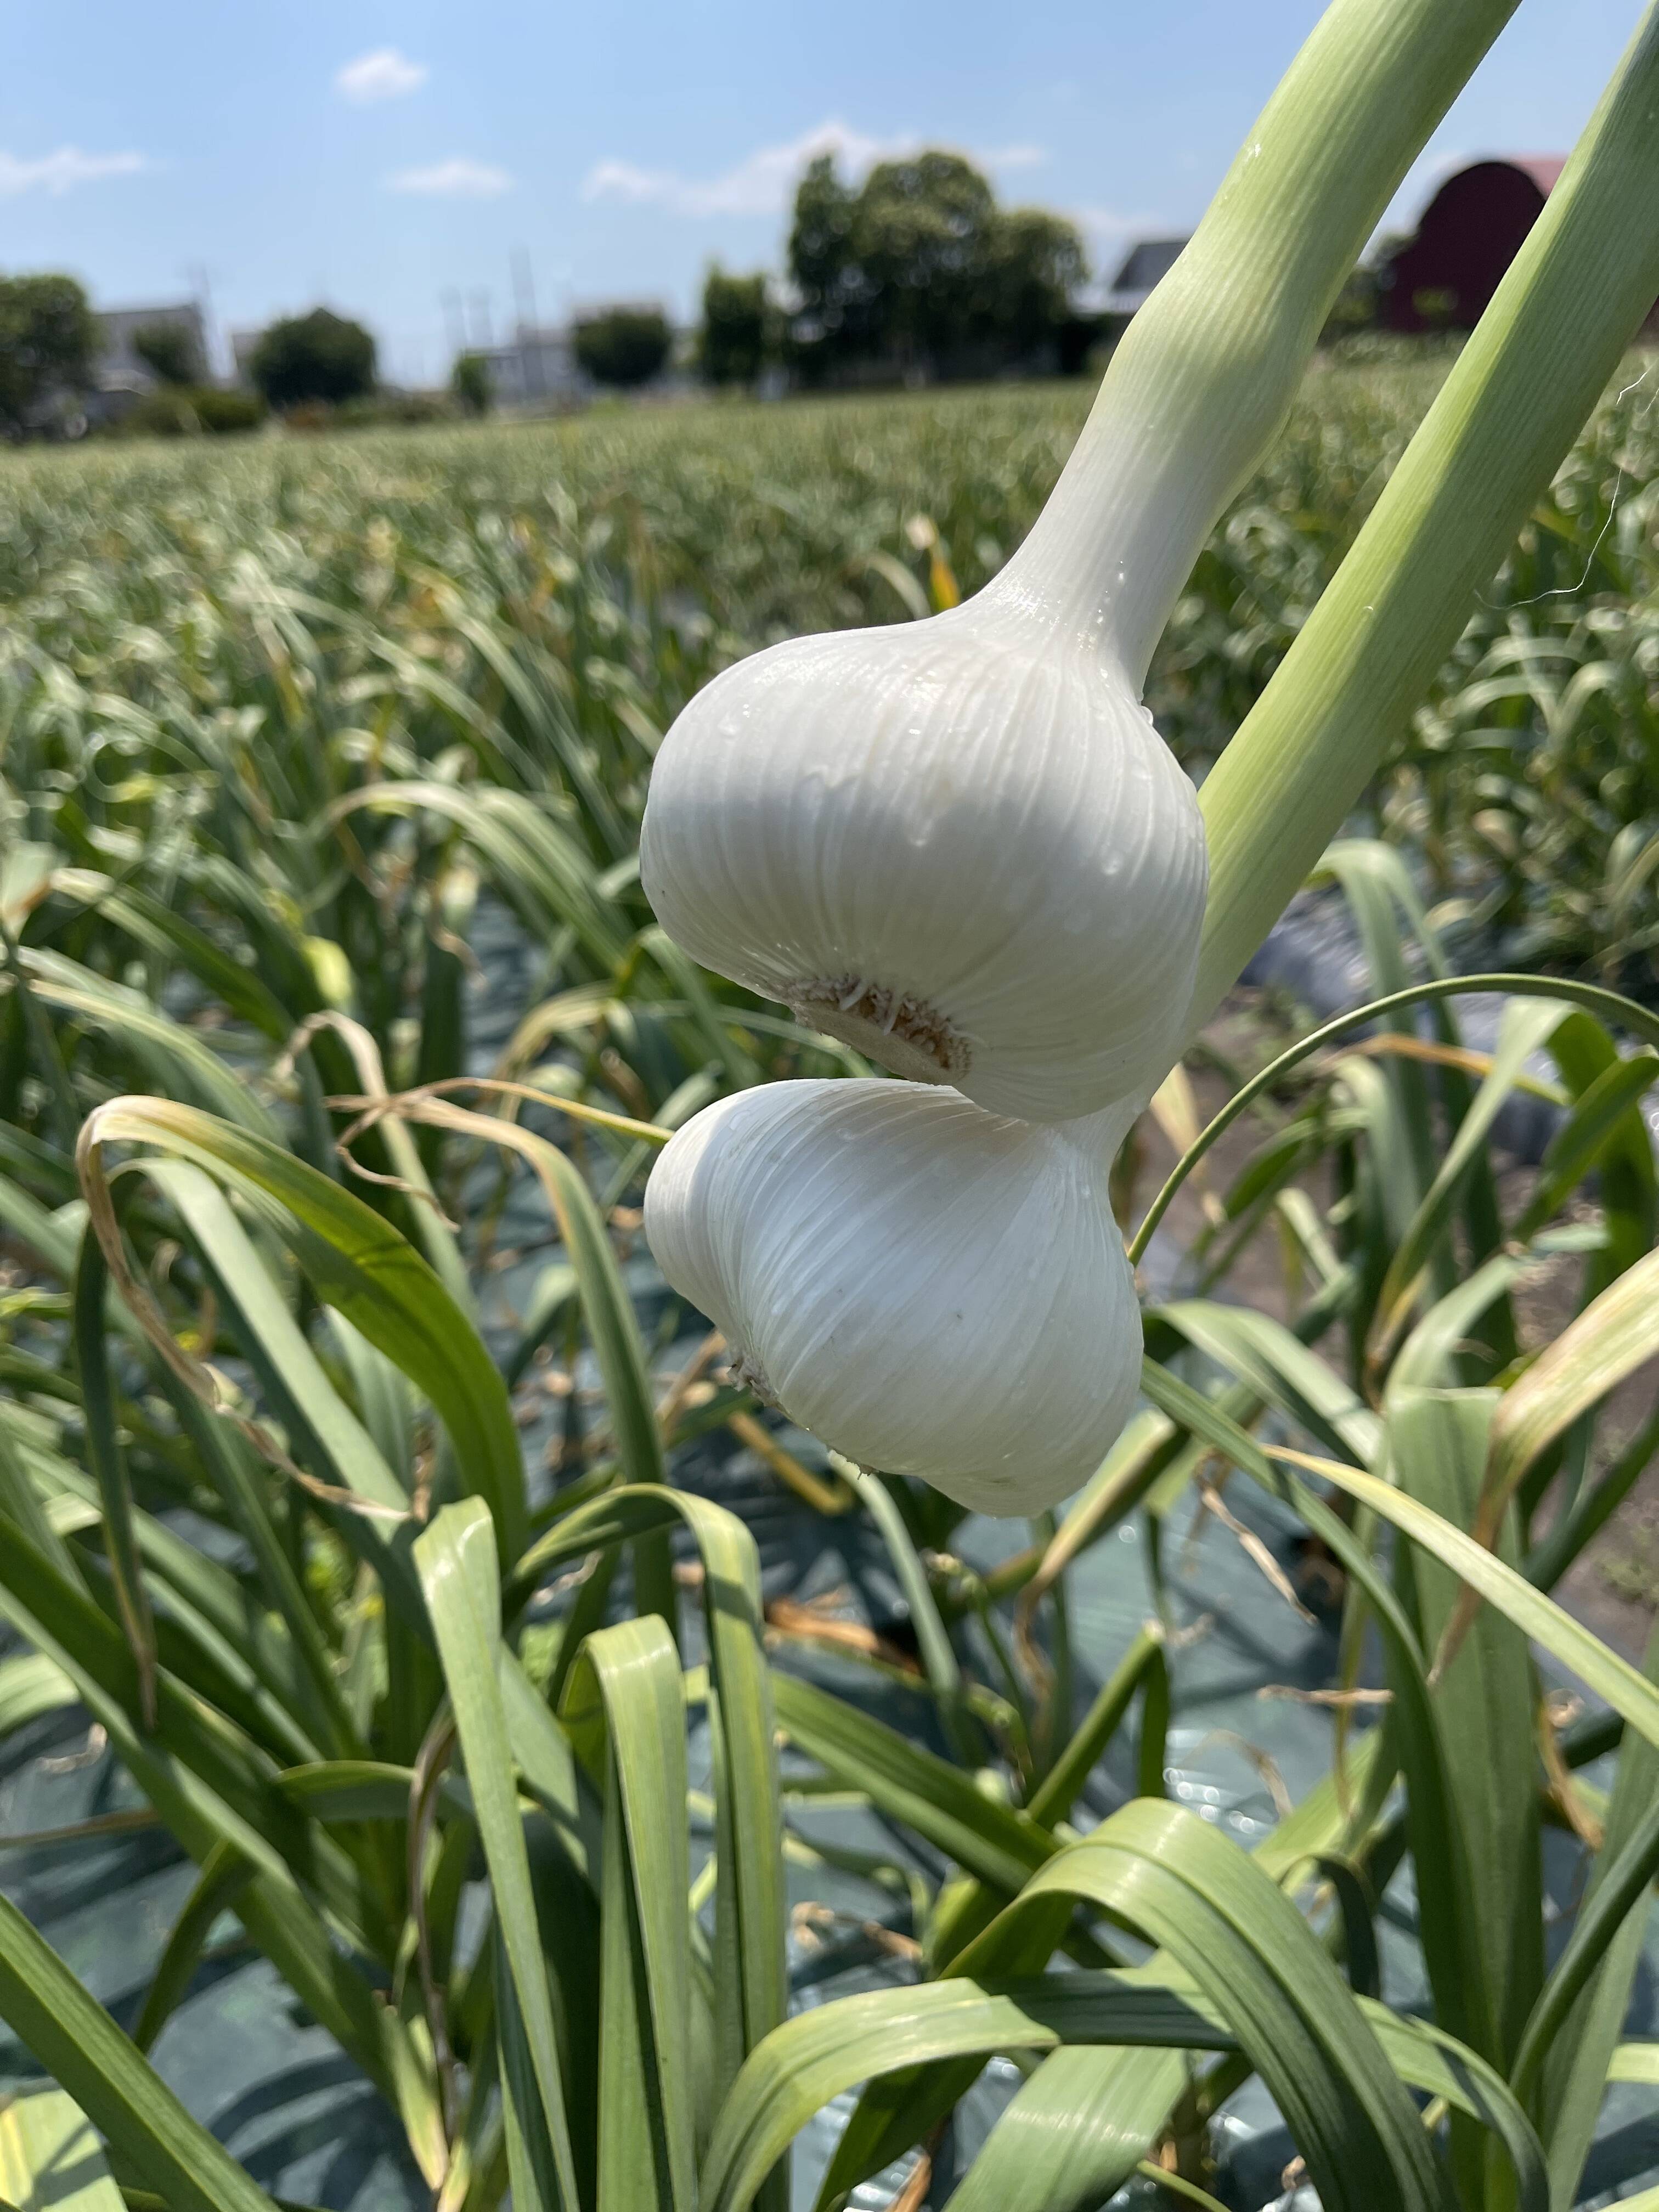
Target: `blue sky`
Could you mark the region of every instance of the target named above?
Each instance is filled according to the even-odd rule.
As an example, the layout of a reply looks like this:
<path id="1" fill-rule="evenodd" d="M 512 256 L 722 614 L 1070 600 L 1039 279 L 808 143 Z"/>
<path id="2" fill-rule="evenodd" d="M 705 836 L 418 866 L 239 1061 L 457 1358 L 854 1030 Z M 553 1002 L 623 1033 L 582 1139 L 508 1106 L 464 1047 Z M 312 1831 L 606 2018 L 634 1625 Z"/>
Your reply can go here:
<path id="1" fill-rule="evenodd" d="M 839 145 L 850 168 L 919 141 L 957 145 L 984 161 L 1008 198 L 1035 200 L 1074 215 L 1104 271 L 1134 235 L 1190 228 L 1263 100 L 1319 12 L 1317 0 L 957 0 L 949 10 L 873 0 L 656 0 L 410 4 L 409 0 L 62 0 L 8 9 L 7 67 L 0 77 L 0 267 L 71 269 L 106 306 L 179 298 L 205 281 L 220 332 L 325 301 L 371 323 L 394 376 L 435 380 L 447 363 L 446 292 L 501 334 L 513 313 L 512 255 L 526 254 L 543 317 L 608 297 L 654 296 L 686 313 L 711 256 L 738 267 L 780 266 L 790 183 L 809 150 Z M 1635 23 L 1638 0 L 1528 0 L 1449 118 L 1401 199 L 1413 210 L 1437 168 L 1474 152 L 1566 150 Z"/>

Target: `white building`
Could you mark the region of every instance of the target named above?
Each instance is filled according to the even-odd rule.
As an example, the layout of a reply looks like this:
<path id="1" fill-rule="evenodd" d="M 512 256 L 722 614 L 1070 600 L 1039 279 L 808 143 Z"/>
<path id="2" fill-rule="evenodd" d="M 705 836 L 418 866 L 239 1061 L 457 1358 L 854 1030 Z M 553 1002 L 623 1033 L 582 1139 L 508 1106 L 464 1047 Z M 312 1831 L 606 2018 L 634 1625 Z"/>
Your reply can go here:
<path id="1" fill-rule="evenodd" d="M 577 362 L 572 326 L 534 327 L 520 325 L 511 340 L 501 345 L 476 349 L 488 368 L 494 402 L 505 409 L 528 410 L 569 404 L 590 396 L 593 386 Z"/>

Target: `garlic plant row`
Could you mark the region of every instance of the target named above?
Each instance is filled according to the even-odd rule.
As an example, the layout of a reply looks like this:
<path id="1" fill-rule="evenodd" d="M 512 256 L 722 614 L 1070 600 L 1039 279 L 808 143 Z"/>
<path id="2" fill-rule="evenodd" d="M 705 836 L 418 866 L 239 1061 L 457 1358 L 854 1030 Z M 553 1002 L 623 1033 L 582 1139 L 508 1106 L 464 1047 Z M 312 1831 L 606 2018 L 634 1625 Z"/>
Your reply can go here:
<path id="1" fill-rule="evenodd" d="M 753 1389 L 860 1466 L 921 1477 L 977 1510 L 1028 1515 L 1058 1502 L 1093 1473 L 1135 1402 L 1141 1349 L 1137 1296 L 1106 1189 L 1113 1155 L 1185 1038 L 1204 917 L 1207 848 L 1197 799 L 1139 700 L 1151 650 L 1208 531 L 1278 427 L 1333 295 L 1411 160 L 1514 0 L 1336 0 L 1265 114 L 1182 262 L 1121 347 L 1078 448 L 1021 553 L 975 601 L 922 623 L 790 641 L 727 670 L 686 708 L 659 750 L 642 830 L 641 881 L 663 926 L 703 964 L 777 1000 L 904 1080 L 782 1083 L 725 1099 L 694 1118 L 663 1152 L 647 1188 L 646 1233 L 666 1279 L 714 1321 Z"/>

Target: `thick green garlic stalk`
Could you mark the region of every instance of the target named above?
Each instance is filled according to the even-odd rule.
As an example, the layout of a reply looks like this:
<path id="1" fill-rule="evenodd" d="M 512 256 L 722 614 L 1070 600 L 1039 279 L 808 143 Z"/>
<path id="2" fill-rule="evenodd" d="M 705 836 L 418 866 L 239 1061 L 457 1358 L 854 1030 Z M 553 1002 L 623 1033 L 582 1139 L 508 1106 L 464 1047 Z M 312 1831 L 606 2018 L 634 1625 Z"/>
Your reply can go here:
<path id="1" fill-rule="evenodd" d="M 1139 701 L 1149 656 L 1203 540 L 1279 426 L 1333 297 L 1408 165 L 1515 0 L 1336 0 L 1256 126 L 1190 246 L 1119 349 L 1077 451 L 1019 556 L 974 602 L 917 625 L 793 641 L 727 671 L 691 703 L 659 750 L 641 838 L 641 878 L 665 927 L 702 963 L 785 1003 L 908 1080 L 779 1084 L 725 1100 L 696 1117 L 664 1151 L 647 1189 L 646 1231 L 664 1273 L 726 1334 L 737 1370 L 797 1421 L 863 1466 L 919 1475 L 978 1510 L 1030 1515 L 1071 1492 L 1095 1469 L 1135 1401 L 1141 1352 L 1138 1304 L 1105 1186 L 1111 1156 L 1187 1033 L 1205 911 L 1206 834 L 1195 796 Z"/>

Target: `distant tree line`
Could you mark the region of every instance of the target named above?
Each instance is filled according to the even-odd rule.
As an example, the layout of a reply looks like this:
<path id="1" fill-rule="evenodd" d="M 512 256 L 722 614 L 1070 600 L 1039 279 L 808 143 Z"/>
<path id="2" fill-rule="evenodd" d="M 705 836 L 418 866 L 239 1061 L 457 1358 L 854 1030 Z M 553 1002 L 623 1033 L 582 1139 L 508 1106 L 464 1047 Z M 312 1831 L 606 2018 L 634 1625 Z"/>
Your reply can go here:
<path id="1" fill-rule="evenodd" d="M 137 328 L 131 338 L 132 351 L 156 379 L 156 389 L 141 398 L 122 419 L 119 427 L 130 434 L 162 436 L 219 434 L 256 428 L 266 413 L 264 401 L 255 394 L 213 386 L 193 329 L 176 320 L 162 319 Z"/>
<path id="2" fill-rule="evenodd" d="M 1038 208 L 1002 209 L 987 178 L 961 155 L 933 149 L 874 166 L 860 185 L 844 180 L 830 155 L 813 161 L 798 186 L 787 245 L 787 300 L 776 299 L 765 276 L 735 276 L 715 265 L 705 283 L 698 358 L 703 375 L 713 383 L 750 383 L 775 362 L 809 383 L 984 375 L 1020 367 L 1079 368 L 1097 327 L 1073 306 L 1089 270 L 1080 235 L 1069 220 Z"/>
<path id="3" fill-rule="evenodd" d="M 374 338 L 362 325 L 321 307 L 301 316 L 277 319 L 264 330 L 248 362 L 249 392 L 210 386 L 191 331 L 179 323 L 164 320 L 138 328 L 131 340 L 132 350 L 156 378 L 157 388 L 138 400 L 118 426 L 131 433 L 163 436 L 245 430 L 256 428 L 269 408 L 297 422 L 310 414 L 323 421 L 341 405 L 368 400 L 376 391 Z"/>
<path id="4" fill-rule="evenodd" d="M 249 366 L 257 396 L 213 387 L 194 332 L 183 323 L 161 317 L 132 333 L 132 351 L 155 378 L 156 388 L 132 406 L 122 427 L 152 434 L 245 429 L 258 422 L 265 404 L 282 410 L 358 400 L 375 389 L 375 341 L 361 325 L 322 309 L 275 323 L 264 332 Z M 101 346 L 98 321 L 79 283 L 64 274 L 0 277 L 0 434 L 63 434 L 93 388 Z"/>

